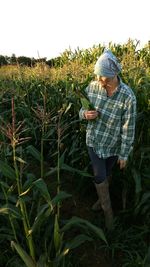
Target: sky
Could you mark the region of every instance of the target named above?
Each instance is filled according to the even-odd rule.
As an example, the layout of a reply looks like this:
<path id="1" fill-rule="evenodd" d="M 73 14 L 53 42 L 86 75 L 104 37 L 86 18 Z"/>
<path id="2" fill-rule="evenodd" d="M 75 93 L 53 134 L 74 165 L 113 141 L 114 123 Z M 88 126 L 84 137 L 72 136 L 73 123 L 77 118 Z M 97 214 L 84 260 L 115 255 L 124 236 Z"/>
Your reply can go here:
<path id="1" fill-rule="evenodd" d="M 120 44 L 126 43 L 130 39 L 140 41 L 140 45 L 143 46 L 150 40 L 150 29 L 149 0 L 0 0 L 0 55 L 9 56 L 13 54 L 17 56 L 24 56 L 28 57 L 41 58 L 45 57 L 49 59 L 59 56 L 66 50 L 70 49 L 73 51 L 78 48 L 81 49 L 88 49 L 99 44 L 105 45 L 107 46 L 109 42 Z"/>

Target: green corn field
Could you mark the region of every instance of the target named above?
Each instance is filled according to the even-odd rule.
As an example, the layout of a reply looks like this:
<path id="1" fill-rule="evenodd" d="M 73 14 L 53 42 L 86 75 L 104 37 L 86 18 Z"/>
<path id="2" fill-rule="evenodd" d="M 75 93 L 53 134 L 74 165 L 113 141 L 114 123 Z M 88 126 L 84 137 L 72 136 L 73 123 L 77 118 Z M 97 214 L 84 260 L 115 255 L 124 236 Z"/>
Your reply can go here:
<path id="1" fill-rule="evenodd" d="M 109 47 L 119 59 L 123 69 L 121 78 L 133 89 L 137 99 L 137 115 L 135 141 L 133 150 L 129 158 L 126 170 L 122 172 L 115 166 L 111 188 L 111 196 L 115 213 L 115 224 L 111 232 L 107 232 L 104 225 L 104 220 L 94 215 L 87 217 L 83 215 L 91 201 L 95 202 L 95 194 L 92 182 L 92 171 L 85 144 L 85 135 L 86 123 L 79 120 L 79 110 L 81 106 L 81 93 L 91 80 L 94 79 L 93 70 L 95 62 L 104 49 L 101 45 L 95 46 L 90 49 L 72 51 L 67 49 L 59 58 L 53 59 L 53 65 L 49 66 L 44 62 L 37 62 L 32 68 L 18 63 L 5 65 L 0 67 L 0 267 L 73 267 L 86 266 L 97 267 L 93 257 L 93 266 L 89 263 L 84 248 L 88 249 L 89 253 L 98 253 L 109 260 L 110 266 L 146 267 L 150 266 L 150 43 L 139 49 L 138 42 L 130 40 L 126 44 L 120 45 L 109 43 Z M 75 210 L 71 212 L 71 202 Z M 75 203 L 74 197 L 81 201 Z M 83 256 L 78 257 L 81 251 Z M 83 212 L 78 212 L 81 207 Z"/>

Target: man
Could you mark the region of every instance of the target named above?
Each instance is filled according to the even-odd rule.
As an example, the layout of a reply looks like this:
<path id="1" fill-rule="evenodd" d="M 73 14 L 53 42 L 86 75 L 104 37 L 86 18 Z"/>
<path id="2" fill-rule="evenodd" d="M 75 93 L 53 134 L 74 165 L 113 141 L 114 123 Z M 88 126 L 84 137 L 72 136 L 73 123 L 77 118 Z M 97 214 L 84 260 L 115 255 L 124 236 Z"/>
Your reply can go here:
<path id="1" fill-rule="evenodd" d="M 100 205 L 104 212 L 106 228 L 111 228 L 113 220 L 113 213 L 110 200 L 108 180 L 112 172 L 112 168 L 117 160 L 121 170 L 125 168 L 128 157 L 132 149 L 134 138 L 136 114 L 136 99 L 132 90 L 125 84 L 124 84 L 119 76 L 121 70 L 121 66 L 113 53 L 109 50 L 105 50 L 96 62 L 94 72 L 97 78 L 97 81 L 92 81 L 86 89 L 87 96 L 96 109 L 92 110 L 86 110 L 82 107 L 79 113 L 80 119 L 84 119 L 88 121 L 86 132 L 86 143 L 93 168 L 94 176 L 94 182 L 98 196 L 98 201 L 93 206 L 93 210 L 100 210 Z"/>

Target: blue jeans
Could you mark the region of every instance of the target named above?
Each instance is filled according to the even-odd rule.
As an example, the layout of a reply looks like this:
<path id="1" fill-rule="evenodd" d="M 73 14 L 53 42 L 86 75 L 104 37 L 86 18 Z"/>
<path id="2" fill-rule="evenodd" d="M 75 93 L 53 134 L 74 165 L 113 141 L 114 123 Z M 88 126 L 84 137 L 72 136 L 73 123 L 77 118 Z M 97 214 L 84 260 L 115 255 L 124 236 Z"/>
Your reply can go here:
<path id="1" fill-rule="evenodd" d="M 112 168 L 116 162 L 118 158 L 118 156 L 112 156 L 105 159 L 101 158 L 100 159 L 94 151 L 92 147 L 88 147 L 88 151 L 91 161 L 93 169 L 94 175 L 94 182 L 97 184 L 99 184 L 103 182 L 107 177 L 111 175 L 112 169 Z"/>

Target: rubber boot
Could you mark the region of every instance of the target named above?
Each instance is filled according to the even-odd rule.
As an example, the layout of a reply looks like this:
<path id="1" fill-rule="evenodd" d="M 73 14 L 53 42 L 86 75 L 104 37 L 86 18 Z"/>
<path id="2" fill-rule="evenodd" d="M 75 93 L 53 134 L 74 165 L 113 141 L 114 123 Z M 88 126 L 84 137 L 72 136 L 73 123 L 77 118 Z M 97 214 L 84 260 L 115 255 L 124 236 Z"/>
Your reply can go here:
<path id="1" fill-rule="evenodd" d="M 100 199 L 99 197 L 98 200 L 93 204 L 92 209 L 94 211 L 98 211 L 102 210 Z M 108 183 L 110 185 L 112 180 L 112 176 L 109 176 L 107 177 Z M 96 183 L 95 186 L 96 188 Z M 97 191 L 97 188 L 96 189 Z M 97 193 L 98 195 L 98 192 Z"/>
<path id="2" fill-rule="evenodd" d="M 109 184 L 107 178 L 105 181 L 99 184 L 95 184 L 98 196 L 99 196 L 100 203 L 102 208 L 104 212 L 105 220 L 105 224 L 107 228 L 107 229 L 111 229 L 113 224 L 113 212 L 112 210 L 110 197 L 109 190 Z"/>

